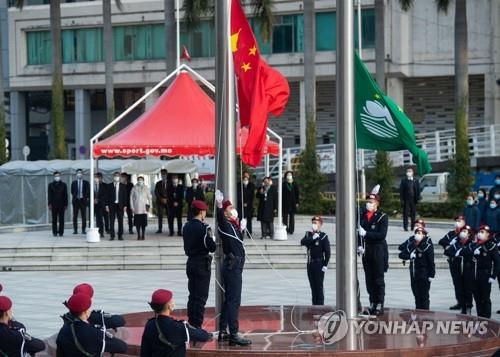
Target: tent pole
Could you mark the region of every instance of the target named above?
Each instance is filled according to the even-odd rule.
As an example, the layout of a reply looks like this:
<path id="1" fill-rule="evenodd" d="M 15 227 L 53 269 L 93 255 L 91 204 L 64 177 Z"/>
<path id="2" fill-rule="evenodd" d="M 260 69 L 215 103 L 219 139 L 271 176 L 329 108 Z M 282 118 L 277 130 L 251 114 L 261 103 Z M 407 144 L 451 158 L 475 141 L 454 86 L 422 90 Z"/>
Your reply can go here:
<path id="1" fill-rule="evenodd" d="M 282 203 L 283 195 L 283 140 L 281 136 L 280 136 L 270 128 L 267 128 L 267 132 L 271 135 L 278 139 L 279 145 L 279 156 L 278 189 L 278 224 L 275 230 L 274 240 L 287 240 L 287 235 L 285 227 L 282 223 L 283 211 Z M 267 154 L 267 163 L 269 163 L 269 154 Z M 267 171 L 269 166 L 267 165 Z"/>

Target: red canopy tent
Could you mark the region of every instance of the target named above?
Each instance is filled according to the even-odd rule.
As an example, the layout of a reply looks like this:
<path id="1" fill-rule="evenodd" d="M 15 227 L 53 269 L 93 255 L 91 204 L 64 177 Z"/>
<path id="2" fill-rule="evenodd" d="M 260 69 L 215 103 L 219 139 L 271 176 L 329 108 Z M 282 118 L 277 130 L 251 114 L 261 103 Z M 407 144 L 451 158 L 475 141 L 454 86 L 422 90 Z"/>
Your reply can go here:
<path id="1" fill-rule="evenodd" d="M 95 144 L 93 152 L 94 157 L 141 157 L 148 156 L 215 155 L 215 107 L 214 102 L 200 87 L 187 72 L 182 71 L 152 107 L 132 123 L 115 134 Z M 267 153 L 275 156 L 279 156 L 279 143 L 267 140 Z M 243 146 L 247 139 L 248 131 L 245 127 L 239 130 L 240 136 L 237 140 L 237 152 L 240 153 L 240 141 Z"/>

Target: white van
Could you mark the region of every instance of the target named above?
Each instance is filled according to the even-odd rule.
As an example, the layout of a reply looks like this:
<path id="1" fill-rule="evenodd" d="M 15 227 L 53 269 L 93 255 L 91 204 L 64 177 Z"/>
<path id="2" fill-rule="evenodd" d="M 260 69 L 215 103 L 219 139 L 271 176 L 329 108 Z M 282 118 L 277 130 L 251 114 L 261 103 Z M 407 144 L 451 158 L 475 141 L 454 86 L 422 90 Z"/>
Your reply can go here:
<path id="1" fill-rule="evenodd" d="M 442 173 L 433 173 L 427 174 L 421 177 L 420 182 L 420 186 L 421 192 L 422 202 L 445 202 L 448 198 L 447 186 L 450 173 L 448 172 L 444 172 Z"/>

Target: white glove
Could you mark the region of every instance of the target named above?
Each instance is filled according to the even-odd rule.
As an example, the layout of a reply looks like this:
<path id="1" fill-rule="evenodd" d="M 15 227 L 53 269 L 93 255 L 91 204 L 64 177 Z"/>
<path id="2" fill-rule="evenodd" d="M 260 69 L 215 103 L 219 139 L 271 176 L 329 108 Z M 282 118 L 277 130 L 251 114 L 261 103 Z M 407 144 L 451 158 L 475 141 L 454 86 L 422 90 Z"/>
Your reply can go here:
<path id="1" fill-rule="evenodd" d="M 359 226 L 358 231 L 359 235 L 362 237 L 364 237 L 366 235 L 366 231 L 363 227 Z"/>
<path id="2" fill-rule="evenodd" d="M 459 256 L 462 249 L 461 247 L 460 250 L 459 248 L 455 254 L 455 257 L 458 257 Z"/>
<path id="3" fill-rule="evenodd" d="M 240 224 L 240 228 L 241 232 L 244 232 L 246 230 L 247 226 L 247 220 L 248 219 L 245 218 L 241 219 Z"/>
<path id="4" fill-rule="evenodd" d="M 490 277 L 488 280 L 489 283 L 492 284 L 495 282 L 495 279 Z"/>
<path id="5" fill-rule="evenodd" d="M 456 237 L 454 238 L 450 241 L 449 245 L 453 245 L 457 242 L 457 238 Z"/>
<path id="6" fill-rule="evenodd" d="M 219 190 L 218 189 L 215 193 L 215 200 L 218 207 L 220 208 L 222 207 L 222 203 L 224 199 L 223 193 Z"/>
<path id="7" fill-rule="evenodd" d="M 362 246 L 358 246 L 357 249 L 357 254 L 359 255 L 363 255 L 365 251 L 365 250 Z"/>
<path id="8" fill-rule="evenodd" d="M 416 257 L 416 252 L 414 249 L 410 254 L 410 259 L 415 259 Z"/>
<path id="9" fill-rule="evenodd" d="M 431 282 L 433 282 L 431 281 L 435 278 L 429 277 L 428 276 L 428 281 Z"/>
<path id="10" fill-rule="evenodd" d="M 317 239 L 321 236 L 317 233 L 314 233 L 313 236 L 313 240 Z"/>
<path id="11" fill-rule="evenodd" d="M 474 251 L 474 255 L 480 255 L 481 252 L 480 247 L 476 248 Z"/>
<path id="12" fill-rule="evenodd" d="M 327 266 L 323 266 L 322 268 L 322 272 L 325 273 L 326 273 L 327 269 Z"/>

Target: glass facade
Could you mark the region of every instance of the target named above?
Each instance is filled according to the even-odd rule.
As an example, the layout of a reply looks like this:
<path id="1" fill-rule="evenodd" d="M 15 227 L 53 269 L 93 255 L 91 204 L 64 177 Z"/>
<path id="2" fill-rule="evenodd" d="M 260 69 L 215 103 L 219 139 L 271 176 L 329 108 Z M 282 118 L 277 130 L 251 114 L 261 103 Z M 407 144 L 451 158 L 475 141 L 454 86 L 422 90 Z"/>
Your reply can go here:
<path id="1" fill-rule="evenodd" d="M 113 27 L 114 37 L 114 61 L 161 60 L 165 58 L 165 50 L 164 27 L 163 23 L 118 26 Z M 303 52 L 304 27 L 302 13 L 276 16 L 270 41 L 264 41 L 258 21 L 251 18 L 251 23 L 262 54 L 292 53 Z M 62 33 L 63 57 L 63 63 L 83 63 L 102 62 L 104 58 L 101 28 L 64 29 Z M 213 57 L 215 53 L 215 29 L 213 20 L 203 20 L 195 28 L 187 30 L 181 23 L 181 46 L 186 46 L 193 58 L 200 57 Z M 28 65 L 38 65 L 51 64 L 51 42 L 50 31 L 28 31 L 26 35 L 27 39 Z M 316 17 L 316 51 L 334 51 L 336 47 L 336 12 L 317 12 Z M 373 9 L 367 9 L 362 11 L 362 42 L 363 48 L 374 48 L 375 43 L 375 18 Z M 358 43 L 357 30 L 357 17 L 355 17 L 355 47 Z"/>

